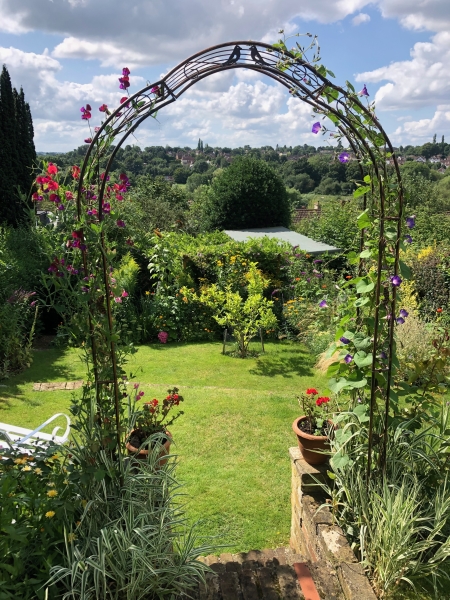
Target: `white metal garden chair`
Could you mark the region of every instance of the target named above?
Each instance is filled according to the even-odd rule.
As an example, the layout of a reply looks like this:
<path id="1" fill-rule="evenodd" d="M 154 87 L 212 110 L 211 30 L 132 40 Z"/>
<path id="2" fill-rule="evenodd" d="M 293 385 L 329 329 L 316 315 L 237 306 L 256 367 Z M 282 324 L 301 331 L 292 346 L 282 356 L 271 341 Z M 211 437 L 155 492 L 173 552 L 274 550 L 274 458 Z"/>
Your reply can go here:
<path id="1" fill-rule="evenodd" d="M 36 446 L 45 447 L 52 441 L 58 444 L 62 444 L 66 442 L 70 433 L 70 419 L 65 413 L 57 413 L 33 430 L 28 429 L 0 422 L 0 448 L 14 448 L 19 449 L 22 447 Z M 58 434 L 58 431 L 63 430 L 63 426 L 56 426 L 51 433 L 45 433 L 41 431 L 60 416 L 66 419 L 66 429 L 62 435 Z"/>

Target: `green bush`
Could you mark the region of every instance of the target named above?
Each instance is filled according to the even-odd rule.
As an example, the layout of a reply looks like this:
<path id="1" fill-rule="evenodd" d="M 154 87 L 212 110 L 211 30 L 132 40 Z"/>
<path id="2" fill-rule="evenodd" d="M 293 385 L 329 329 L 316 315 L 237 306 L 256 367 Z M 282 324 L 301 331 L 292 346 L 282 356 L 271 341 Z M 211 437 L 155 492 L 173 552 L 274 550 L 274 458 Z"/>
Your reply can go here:
<path id="1" fill-rule="evenodd" d="M 58 563 L 64 550 L 64 530 L 68 523 L 75 529 L 74 516 L 75 512 L 82 513 L 81 498 L 76 498 L 67 472 L 70 461 L 61 457 L 56 446 L 52 445 L 47 449 L 35 450 L 32 455 L 6 449 L 0 452 L 0 486 L 1 498 L 0 523 L 0 597 L 4 600 L 42 600 L 46 597 L 46 584 L 50 574 L 50 568 Z M 58 588 L 50 587 L 48 599 L 60 598 Z"/>
<path id="2" fill-rule="evenodd" d="M 236 229 L 252 227 L 290 226 L 290 213 L 289 202 L 284 183 L 278 174 L 266 162 L 249 157 L 238 157 L 233 162 L 220 176 L 213 179 L 209 201 L 205 208 L 210 229 Z"/>
<path id="3" fill-rule="evenodd" d="M 335 200 L 324 203 L 318 216 L 308 219 L 304 219 L 295 227 L 296 231 L 313 239 L 339 248 L 344 252 L 353 250 L 357 251 L 359 247 L 360 232 L 356 225 L 356 219 L 362 210 L 360 203 L 356 200 L 342 201 Z"/>

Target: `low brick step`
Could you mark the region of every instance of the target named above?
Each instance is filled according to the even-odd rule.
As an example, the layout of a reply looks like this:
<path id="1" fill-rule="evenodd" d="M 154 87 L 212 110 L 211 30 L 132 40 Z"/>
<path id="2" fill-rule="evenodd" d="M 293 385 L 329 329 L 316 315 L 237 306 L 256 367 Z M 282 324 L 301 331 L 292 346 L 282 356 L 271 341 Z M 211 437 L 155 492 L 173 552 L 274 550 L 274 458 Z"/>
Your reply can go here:
<path id="1" fill-rule="evenodd" d="M 307 600 L 341 600 L 341 594 L 336 573 L 328 562 L 311 563 L 303 556 L 295 553 L 289 548 L 279 548 L 236 554 L 224 553 L 219 556 L 210 555 L 199 559 L 210 567 L 213 572 L 207 574 L 206 585 L 200 584 L 197 594 L 192 597 L 196 600 L 306 600 L 299 581 L 299 573 L 304 576 L 303 585 L 311 575 L 310 587 L 315 588 L 315 596 L 306 595 Z M 303 565 L 299 571 L 298 564 Z"/>

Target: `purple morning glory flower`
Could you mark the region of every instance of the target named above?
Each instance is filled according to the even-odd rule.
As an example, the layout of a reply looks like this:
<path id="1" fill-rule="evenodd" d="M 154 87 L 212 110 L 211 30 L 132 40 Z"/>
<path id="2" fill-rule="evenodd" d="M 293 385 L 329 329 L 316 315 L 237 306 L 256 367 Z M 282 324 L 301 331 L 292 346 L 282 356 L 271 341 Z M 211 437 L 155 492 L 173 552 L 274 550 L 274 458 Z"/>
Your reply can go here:
<path id="1" fill-rule="evenodd" d="M 116 223 L 118 227 L 123 228 L 125 227 L 125 223 L 124 221 L 119 219 Z"/>
<path id="2" fill-rule="evenodd" d="M 350 158 L 350 156 L 348 152 L 341 152 L 343 153 L 339 154 L 338 159 L 340 162 L 344 164 L 349 162 Z"/>
<path id="3" fill-rule="evenodd" d="M 405 238 L 405 242 L 409 244 L 411 244 L 413 242 L 413 238 L 409 235 L 406 235 Z"/>
<path id="4" fill-rule="evenodd" d="M 398 275 L 394 275 L 390 277 L 390 281 L 394 287 L 399 287 L 402 282 L 402 280 L 400 276 Z"/>
<path id="5" fill-rule="evenodd" d="M 325 299 L 323 300 L 319 303 L 319 307 L 322 308 L 327 308 L 328 306 L 328 305 Z"/>
<path id="6" fill-rule="evenodd" d="M 400 317 L 399 316 L 396 320 L 397 324 L 400 325 L 405 323 L 405 322 L 404 318 Z"/>
<path id="7" fill-rule="evenodd" d="M 317 259 L 312 262 L 314 263 L 320 263 L 324 261 L 321 259 Z"/>
<path id="8" fill-rule="evenodd" d="M 347 338 L 343 336 L 340 339 L 340 340 L 343 344 L 347 344 L 350 343 L 350 340 Z"/>
<path id="9" fill-rule="evenodd" d="M 352 355 L 348 354 L 344 357 L 344 362 L 348 364 L 352 362 L 353 358 Z"/>
<path id="10" fill-rule="evenodd" d="M 321 126 L 320 122 L 317 122 L 313 124 L 312 129 L 312 133 L 316 134 L 321 130 Z"/>
<path id="11" fill-rule="evenodd" d="M 405 309 L 401 309 L 399 312 L 400 317 L 407 318 L 409 314 Z"/>
<path id="12" fill-rule="evenodd" d="M 361 91 L 359 92 L 358 93 L 359 96 L 364 96 L 368 97 L 369 95 L 368 91 L 367 90 L 365 83 Z"/>
<path id="13" fill-rule="evenodd" d="M 406 224 L 409 229 L 411 229 L 415 227 L 415 215 L 412 215 L 406 219 Z"/>
<path id="14" fill-rule="evenodd" d="M 384 360 L 387 359 L 387 355 L 386 352 L 382 351 L 379 356 L 379 358 Z"/>
<path id="15" fill-rule="evenodd" d="M 89 287 L 85 286 L 81 286 L 81 291 L 85 293 L 88 293 L 90 291 Z"/>

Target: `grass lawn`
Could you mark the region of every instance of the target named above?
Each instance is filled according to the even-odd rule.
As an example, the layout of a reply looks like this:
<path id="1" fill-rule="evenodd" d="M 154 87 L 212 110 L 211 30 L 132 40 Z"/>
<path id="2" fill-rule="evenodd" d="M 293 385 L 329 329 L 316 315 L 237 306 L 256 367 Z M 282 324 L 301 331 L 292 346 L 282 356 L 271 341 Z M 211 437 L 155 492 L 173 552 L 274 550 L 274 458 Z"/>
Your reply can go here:
<path id="1" fill-rule="evenodd" d="M 265 354 L 244 360 L 221 355 L 221 343 L 152 345 L 140 347 L 130 359 L 127 370 L 133 372 L 145 393 L 144 399 L 160 398 L 169 385 L 177 385 L 185 398 L 183 409 L 186 413 L 170 428 L 176 443 L 174 450 L 179 456 L 178 478 L 186 484 L 188 514 L 192 521 L 200 521 L 200 532 L 218 536 L 217 542 L 237 551 L 288 545 L 290 524 L 290 485 L 291 479 L 288 447 L 297 444 L 290 426 L 299 412 L 296 394 L 312 385 L 324 391 L 327 378 L 313 370 L 313 360 L 301 346 L 287 342 L 268 342 Z M 28 371 L 1 383 L 0 392 L 0 421 L 28 427 L 36 426 L 54 413 L 68 410 L 73 391 L 32 392 L 33 383 L 77 380 L 83 378 L 83 367 L 76 350 L 52 350 L 34 352 L 34 362 Z"/>

